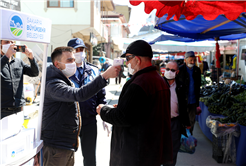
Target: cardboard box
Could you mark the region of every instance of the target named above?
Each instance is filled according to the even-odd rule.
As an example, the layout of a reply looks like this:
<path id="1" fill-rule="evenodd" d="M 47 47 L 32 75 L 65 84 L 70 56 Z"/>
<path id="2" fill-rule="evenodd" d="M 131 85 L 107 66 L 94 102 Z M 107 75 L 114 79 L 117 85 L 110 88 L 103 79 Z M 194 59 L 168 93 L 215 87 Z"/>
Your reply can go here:
<path id="1" fill-rule="evenodd" d="M 35 129 L 25 129 L 18 133 L 18 134 L 7 139 L 1 142 L 0 143 L 0 165 L 4 165 L 8 163 L 12 162 L 21 158 L 25 156 L 27 152 L 33 149 L 34 147 Z"/>
<path id="2" fill-rule="evenodd" d="M 18 133 L 22 130 L 22 128 L 24 121 L 24 115 L 23 111 L 22 111 L 15 114 L 13 114 L 4 118 L 0 120 L 0 132 L 1 130 L 0 137 L 0 141 L 2 141 Z"/>

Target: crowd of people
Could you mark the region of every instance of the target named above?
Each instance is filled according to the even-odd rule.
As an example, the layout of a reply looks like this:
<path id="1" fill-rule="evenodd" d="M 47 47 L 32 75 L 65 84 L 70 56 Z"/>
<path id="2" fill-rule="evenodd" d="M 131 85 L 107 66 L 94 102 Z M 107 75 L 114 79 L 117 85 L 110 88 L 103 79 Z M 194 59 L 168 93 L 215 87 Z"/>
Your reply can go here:
<path id="1" fill-rule="evenodd" d="M 41 133 L 41 138 L 44 142 L 43 151 L 43 164 L 46 166 L 59 165 L 70 166 L 74 165 L 74 154 L 78 149 L 80 141 L 84 160 L 84 166 L 96 166 L 96 150 L 97 130 L 96 117 L 98 113 L 102 120 L 113 125 L 112 132 L 110 159 L 109 166 L 161 166 L 174 166 L 177 160 L 177 156 L 180 146 L 180 140 L 181 134 L 186 135 L 186 128 L 193 132 L 196 112 L 200 110 L 199 102 L 201 79 L 201 72 L 199 68 L 195 66 L 196 58 L 193 51 L 185 53 L 185 62 L 180 68 L 176 61 L 169 61 L 166 66 L 164 77 L 160 76 L 151 62 L 153 55 L 151 46 L 146 42 L 142 40 L 138 40 L 133 42 L 127 47 L 126 51 L 121 57 L 126 59 L 129 74 L 131 77 L 124 85 L 117 104 L 112 107 L 106 104 L 105 94 L 106 94 L 104 87 L 108 85 L 109 78 L 117 78 L 116 83 L 121 82 L 120 78 L 125 67 L 119 66 L 110 66 L 107 61 L 102 67 L 102 73 L 96 66 L 85 61 L 86 56 L 85 51 L 86 47 L 82 39 L 76 38 L 70 40 L 66 46 L 58 47 L 51 53 L 52 64 L 47 69 Z M 26 45 L 26 51 L 24 52 L 29 59 L 31 65 L 26 65 L 23 61 L 14 57 L 16 45 L 12 41 L 1 40 L 1 100 L 2 104 L 1 109 L 1 118 L 21 111 L 24 104 L 23 89 L 23 74 L 36 77 L 39 73 L 37 64 L 31 50 Z"/>

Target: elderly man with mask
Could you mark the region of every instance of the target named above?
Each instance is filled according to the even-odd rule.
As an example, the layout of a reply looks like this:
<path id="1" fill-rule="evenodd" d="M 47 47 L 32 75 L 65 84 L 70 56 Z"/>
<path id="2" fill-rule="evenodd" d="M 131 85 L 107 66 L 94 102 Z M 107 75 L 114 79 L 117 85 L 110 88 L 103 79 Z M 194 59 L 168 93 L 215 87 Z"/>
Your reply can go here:
<path id="1" fill-rule="evenodd" d="M 120 66 L 114 66 L 109 68 L 108 70 L 94 78 L 94 80 L 88 84 L 84 85 L 79 88 L 74 87 L 74 84 L 68 79 L 75 74 L 77 68 L 75 63 L 74 48 L 70 47 L 58 47 L 52 52 L 51 57 L 53 65 L 47 67 L 46 81 L 44 101 L 43 114 L 42 121 L 41 138 L 44 142 L 43 153 L 43 161 L 45 166 L 70 166 L 74 165 L 74 152 L 77 151 L 79 144 L 79 137 L 81 126 L 81 121 L 80 110 L 78 102 L 82 102 L 87 100 L 91 98 L 103 88 L 107 85 L 107 79 L 114 78 L 118 75 L 120 70 Z"/>
<path id="2" fill-rule="evenodd" d="M 188 51 L 190 52 L 186 52 L 185 57 L 185 64 L 184 64 L 181 66 L 180 67 L 178 76 L 177 76 L 179 81 L 184 83 L 186 88 L 186 98 L 188 102 L 187 103 L 187 113 L 188 111 L 191 127 L 190 131 L 192 135 L 195 122 L 196 111 L 199 110 L 201 110 L 199 106 L 200 91 L 201 81 L 201 69 L 196 66 L 195 65 L 196 60 L 195 53 L 192 51 Z"/>
<path id="3" fill-rule="evenodd" d="M 97 108 L 97 111 L 103 120 L 113 125 L 111 144 L 110 166 L 159 166 L 162 164 L 172 162 L 172 146 L 170 122 L 170 92 L 167 84 L 161 76 L 156 72 L 156 67 L 152 66 L 151 61 L 153 54 L 151 47 L 148 43 L 142 40 L 137 40 L 130 44 L 127 48 L 126 52 L 120 57 L 125 57 L 127 61 L 126 63 L 129 68 L 129 73 L 133 75 L 131 79 L 127 81 L 122 90 L 118 103 L 114 108 L 100 104 Z"/>
<path id="4" fill-rule="evenodd" d="M 89 99 L 83 102 L 79 102 L 81 116 L 82 118 L 82 127 L 80 133 L 80 138 L 82 154 L 84 159 L 84 166 L 96 166 L 96 149 L 97 131 L 97 127 L 96 114 L 97 116 L 96 107 L 100 104 L 106 104 L 106 99 L 105 97 L 106 93 L 104 88 L 101 90 L 92 97 Z M 75 58 L 75 62 L 77 67 L 76 74 L 69 78 L 75 85 L 75 87 L 79 88 L 82 86 L 86 85 L 95 79 L 100 73 L 99 69 L 94 65 L 85 61 L 86 56 L 85 53 L 85 49 L 87 48 L 84 43 L 82 39 L 78 38 L 73 38 L 75 39 L 71 39 L 68 43 L 68 46 L 72 47 L 75 49 L 76 53 L 74 54 Z"/>
<path id="5" fill-rule="evenodd" d="M 170 97 L 171 107 L 171 129 L 172 133 L 173 153 L 173 163 L 164 165 L 165 166 L 175 166 L 177 159 L 177 155 L 180 148 L 180 142 L 181 134 L 182 134 L 186 135 L 186 131 L 185 128 L 189 129 L 190 127 L 190 123 L 188 114 L 187 109 L 187 101 L 185 95 L 185 87 L 181 81 L 176 80 L 176 77 L 179 72 L 178 62 L 174 61 L 169 61 L 166 66 L 164 76 L 164 78 L 168 83 L 170 87 L 171 99 Z"/>
<path id="6" fill-rule="evenodd" d="M 39 72 L 38 66 L 33 55 L 32 50 L 31 50 L 25 46 L 25 52 L 22 52 L 28 57 L 30 64 L 30 65 L 25 64 L 22 60 L 14 57 L 14 55 L 16 52 L 16 48 L 17 48 L 14 43 L 14 41 L 2 40 L 1 41 L 1 95 L 1 119 L 12 114 L 22 111 L 22 106 L 24 106 L 25 102 L 23 90 L 23 74 L 33 77 L 38 76 Z"/>

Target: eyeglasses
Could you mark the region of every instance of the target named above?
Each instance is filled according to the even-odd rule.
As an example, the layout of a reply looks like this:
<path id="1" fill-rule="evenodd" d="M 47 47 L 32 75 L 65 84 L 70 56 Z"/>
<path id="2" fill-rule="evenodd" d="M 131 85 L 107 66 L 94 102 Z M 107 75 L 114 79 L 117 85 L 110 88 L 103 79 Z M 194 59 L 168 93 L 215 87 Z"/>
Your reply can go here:
<path id="1" fill-rule="evenodd" d="M 167 71 L 171 70 L 172 72 L 176 72 L 176 70 L 168 68 L 164 69 Z"/>
<path id="2" fill-rule="evenodd" d="M 128 61 L 129 61 L 135 57 L 135 55 L 130 55 L 125 57 L 127 62 Z"/>

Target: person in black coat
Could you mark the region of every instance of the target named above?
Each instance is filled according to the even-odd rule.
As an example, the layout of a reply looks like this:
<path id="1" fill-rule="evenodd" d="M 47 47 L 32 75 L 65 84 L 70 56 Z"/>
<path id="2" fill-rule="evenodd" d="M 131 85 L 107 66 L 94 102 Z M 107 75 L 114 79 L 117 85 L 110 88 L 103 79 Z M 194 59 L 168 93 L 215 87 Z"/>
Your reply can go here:
<path id="1" fill-rule="evenodd" d="M 121 81 L 121 77 L 125 78 L 123 77 L 125 77 L 123 73 L 124 71 L 124 67 L 125 66 L 121 65 L 121 69 L 119 73 L 118 77 L 115 78 L 115 84 L 119 83 L 120 85 Z"/>
<path id="2" fill-rule="evenodd" d="M 74 87 L 74 84 L 68 78 L 75 74 L 76 70 L 76 66 L 74 53 L 74 49 L 71 47 L 58 47 L 52 52 L 51 57 L 53 64 L 48 67 L 47 68 L 45 91 L 43 107 L 42 123 L 41 134 L 41 138 L 43 141 L 43 166 L 58 165 L 56 166 L 64 165 L 69 166 L 74 165 L 74 152 L 77 151 L 79 144 L 79 135 L 81 127 L 81 118 L 80 113 L 79 106 L 78 102 L 82 102 L 87 100 L 94 96 L 98 92 L 107 85 L 107 79 L 114 78 L 118 75 L 119 71 L 119 66 L 114 66 L 109 68 L 108 70 L 96 77 L 88 85 L 84 85 L 79 88 Z"/>
<path id="3" fill-rule="evenodd" d="M 201 71 L 199 67 L 195 66 L 196 59 L 195 55 L 193 51 L 188 51 L 190 52 L 186 52 L 185 57 L 185 64 L 181 66 L 180 67 L 179 72 L 177 78 L 180 82 L 183 82 L 186 88 L 186 93 L 185 91 L 187 102 L 187 110 L 189 114 L 189 116 L 191 127 L 190 131 L 191 133 L 192 134 L 195 122 L 195 118 L 197 109 L 200 110 L 199 103 L 200 94 L 201 78 Z"/>
<path id="4" fill-rule="evenodd" d="M 104 72 L 112 65 L 110 64 L 108 59 L 106 59 L 106 62 L 102 65 L 101 72 Z M 106 80 L 108 81 L 108 84 L 110 84 L 110 79 Z"/>
<path id="5" fill-rule="evenodd" d="M 110 64 L 108 59 L 106 59 L 106 62 L 102 65 L 101 72 L 103 72 L 107 70 L 111 65 L 112 64 Z"/>
<path id="6" fill-rule="evenodd" d="M 39 75 L 39 70 L 38 65 L 33 55 L 32 50 L 30 50 L 26 45 L 25 48 L 25 52 L 21 52 L 27 56 L 30 63 L 30 65 L 28 65 L 22 60 L 18 58 L 15 58 L 14 54 L 16 53 L 16 49 L 17 47 L 12 40 L 0 40 L 1 52 L 0 50 L 1 56 L 1 91 L 1 113 L 0 115 L 1 119 L 10 115 L 18 113 L 22 111 L 25 104 L 23 85 L 23 81 L 24 75 L 27 75 L 31 77 L 35 77 Z"/>
<path id="7" fill-rule="evenodd" d="M 114 108 L 100 104 L 97 109 L 97 112 L 103 120 L 113 125 L 113 128 L 111 142 L 110 166 L 160 166 L 161 164 L 172 163 L 172 148 L 171 129 L 170 125 L 171 121 L 170 108 L 170 92 L 167 84 L 164 80 L 157 72 L 155 66 L 152 66 L 151 61 L 153 54 L 151 47 L 148 43 L 142 40 L 137 40 L 129 45 L 125 53 L 120 57 L 125 57 L 127 61 L 126 64 L 129 70 L 129 73 L 133 75 L 131 79 L 125 83 L 118 101 L 118 105 Z"/>
<path id="8" fill-rule="evenodd" d="M 187 135 L 186 134 L 186 128 L 189 129 L 190 127 L 190 123 L 188 114 L 187 109 L 187 101 L 185 95 L 185 87 L 181 81 L 175 80 L 176 76 L 179 72 L 179 70 L 178 63 L 174 61 L 169 61 L 166 67 L 165 71 L 164 78 L 168 83 L 169 84 L 171 97 L 170 96 L 171 114 L 171 129 L 172 133 L 173 153 L 173 164 L 167 164 L 163 166 L 175 166 L 177 159 L 177 155 L 180 148 L 180 142 L 181 134 Z"/>

